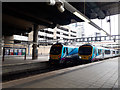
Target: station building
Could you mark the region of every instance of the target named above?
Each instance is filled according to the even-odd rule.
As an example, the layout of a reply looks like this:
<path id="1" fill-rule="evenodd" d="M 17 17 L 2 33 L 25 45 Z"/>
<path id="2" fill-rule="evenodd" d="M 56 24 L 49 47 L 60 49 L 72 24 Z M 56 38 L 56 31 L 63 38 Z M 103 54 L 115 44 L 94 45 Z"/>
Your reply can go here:
<path id="1" fill-rule="evenodd" d="M 44 55 L 48 54 L 50 49 L 51 45 L 57 42 L 58 41 L 62 43 L 64 43 L 65 40 L 67 40 L 75 38 L 79 38 L 83 36 L 84 34 L 84 29 L 83 24 L 79 24 L 73 23 L 72 25 L 60 26 L 55 27 L 54 29 L 50 28 L 40 29 L 38 31 L 38 54 Z M 33 41 L 32 43 L 33 39 L 33 31 L 30 31 L 32 32 L 22 35 L 23 34 L 19 35 L 7 36 L 8 37 L 4 36 L 3 38 L 5 43 L 4 46 L 7 47 L 13 47 L 26 48 L 26 54 L 31 55 L 32 55 L 32 47 Z"/>

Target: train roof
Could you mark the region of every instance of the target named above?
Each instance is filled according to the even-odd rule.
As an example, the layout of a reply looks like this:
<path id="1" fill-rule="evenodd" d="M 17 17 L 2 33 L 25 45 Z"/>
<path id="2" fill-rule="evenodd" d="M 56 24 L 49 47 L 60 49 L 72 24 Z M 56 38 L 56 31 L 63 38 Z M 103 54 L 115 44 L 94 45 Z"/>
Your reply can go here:
<path id="1" fill-rule="evenodd" d="M 72 47 L 70 48 L 76 48 L 80 46 L 72 46 L 68 45 L 70 46 L 66 45 L 65 45 L 61 43 L 56 43 L 51 46 L 56 45 L 61 45 L 65 47 L 70 47 L 68 48 Z"/>
<path id="2" fill-rule="evenodd" d="M 87 44 L 83 44 L 83 45 L 80 46 L 93 46 L 95 45 Z"/>
<path id="3" fill-rule="evenodd" d="M 99 49 L 111 50 L 115 50 L 118 51 L 116 49 L 108 48 L 100 47 L 96 47 Z"/>

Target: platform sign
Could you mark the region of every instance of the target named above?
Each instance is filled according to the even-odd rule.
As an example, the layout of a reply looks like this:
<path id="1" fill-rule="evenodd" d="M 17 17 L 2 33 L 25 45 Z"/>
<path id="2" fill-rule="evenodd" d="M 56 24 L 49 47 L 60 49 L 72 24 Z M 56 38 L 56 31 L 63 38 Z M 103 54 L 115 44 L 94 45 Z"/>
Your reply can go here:
<path id="1" fill-rule="evenodd" d="M 22 55 L 25 55 L 26 51 L 25 53 L 25 49 L 22 49 Z"/>
<path id="2" fill-rule="evenodd" d="M 5 55 L 10 55 L 10 51 L 7 47 L 5 50 Z"/>
<path id="3" fill-rule="evenodd" d="M 18 49 L 18 55 L 22 55 L 22 50 L 20 49 Z"/>
<path id="4" fill-rule="evenodd" d="M 8 47 L 4 47 L 4 55 L 26 55 L 26 48 L 16 48 Z"/>
<path id="5" fill-rule="evenodd" d="M 13 55 L 13 49 L 10 49 L 10 55 Z"/>
<path id="6" fill-rule="evenodd" d="M 24 56 L 24 60 L 26 60 L 26 48 L 22 48 L 8 47 L 3 47 L 3 52 L 2 61 L 4 61 L 4 57 L 7 56 L 14 56 L 19 55 L 20 56 Z"/>
<path id="7" fill-rule="evenodd" d="M 18 55 L 18 50 L 16 49 L 14 49 L 14 55 Z"/>

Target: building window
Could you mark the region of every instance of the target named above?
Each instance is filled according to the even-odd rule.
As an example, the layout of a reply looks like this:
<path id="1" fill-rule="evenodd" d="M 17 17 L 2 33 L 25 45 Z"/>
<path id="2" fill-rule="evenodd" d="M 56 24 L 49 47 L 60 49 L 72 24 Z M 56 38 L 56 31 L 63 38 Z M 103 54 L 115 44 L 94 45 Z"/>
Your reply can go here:
<path id="1" fill-rule="evenodd" d="M 69 40 L 67 38 L 63 38 L 63 40 Z"/>
<path id="2" fill-rule="evenodd" d="M 71 37 L 77 37 L 75 35 L 71 35 Z"/>
<path id="3" fill-rule="evenodd" d="M 71 31 L 73 33 L 77 33 L 75 31 Z"/>
<path id="4" fill-rule="evenodd" d="M 57 39 L 60 39 L 60 37 L 57 37 Z"/>
<path id="5" fill-rule="evenodd" d="M 65 29 L 63 30 L 68 32 L 68 29 Z"/>
<path id="6" fill-rule="evenodd" d="M 45 33 L 52 34 L 54 33 L 50 31 L 45 31 Z"/>
<path id="7" fill-rule="evenodd" d="M 44 36 L 38 35 L 39 38 L 44 38 Z"/>
<path id="8" fill-rule="evenodd" d="M 40 30 L 40 32 L 44 32 L 44 30 Z"/>
<path id="9" fill-rule="evenodd" d="M 48 40 L 53 40 L 53 38 L 51 37 L 47 37 Z"/>
<path id="10" fill-rule="evenodd" d="M 63 35 L 68 36 L 68 34 L 63 33 Z"/>
<path id="11" fill-rule="evenodd" d="M 57 34 L 59 34 L 61 33 L 57 31 Z"/>

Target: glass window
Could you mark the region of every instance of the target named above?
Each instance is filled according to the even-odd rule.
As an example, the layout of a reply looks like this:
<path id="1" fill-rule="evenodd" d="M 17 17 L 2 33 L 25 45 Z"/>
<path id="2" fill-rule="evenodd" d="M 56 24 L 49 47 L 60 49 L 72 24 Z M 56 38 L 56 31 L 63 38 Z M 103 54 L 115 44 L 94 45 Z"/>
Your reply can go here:
<path id="1" fill-rule="evenodd" d="M 59 55 L 61 52 L 62 46 L 52 46 L 50 52 L 50 54 L 57 55 Z"/>
<path id="2" fill-rule="evenodd" d="M 117 54 L 119 54 L 119 51 L 117 51 Z"/>
<path id="3" fill-rule="evenodd" d="M 90 55 L 92 52 L 92 47 L 80 47 L 79 50 L 79 54 L 82 55 Z"/>
<path id="4" fill-rule="evenodd" d="M 105 50 L 105 54 L 110 54 L 110 50 Z"/>
<path id="5" fill-rule="evenodd" d="M 98 49 L 98 54 L 101 54 L 101 49 Z"/>
<path id="6" fill-rule="evenodd" d="M 68 48 L 66 48 L 66 53 L 68 56 Z"/>
<path id="7" fill-rule="evenodd" d="M 115 51 L 113 51 L 113 54 L 115 54 Z"/>
<path id="8" fill-rule="evenodd" d="M 64 47 L 63 53 L 65 53 L 65 49 Z"/>

